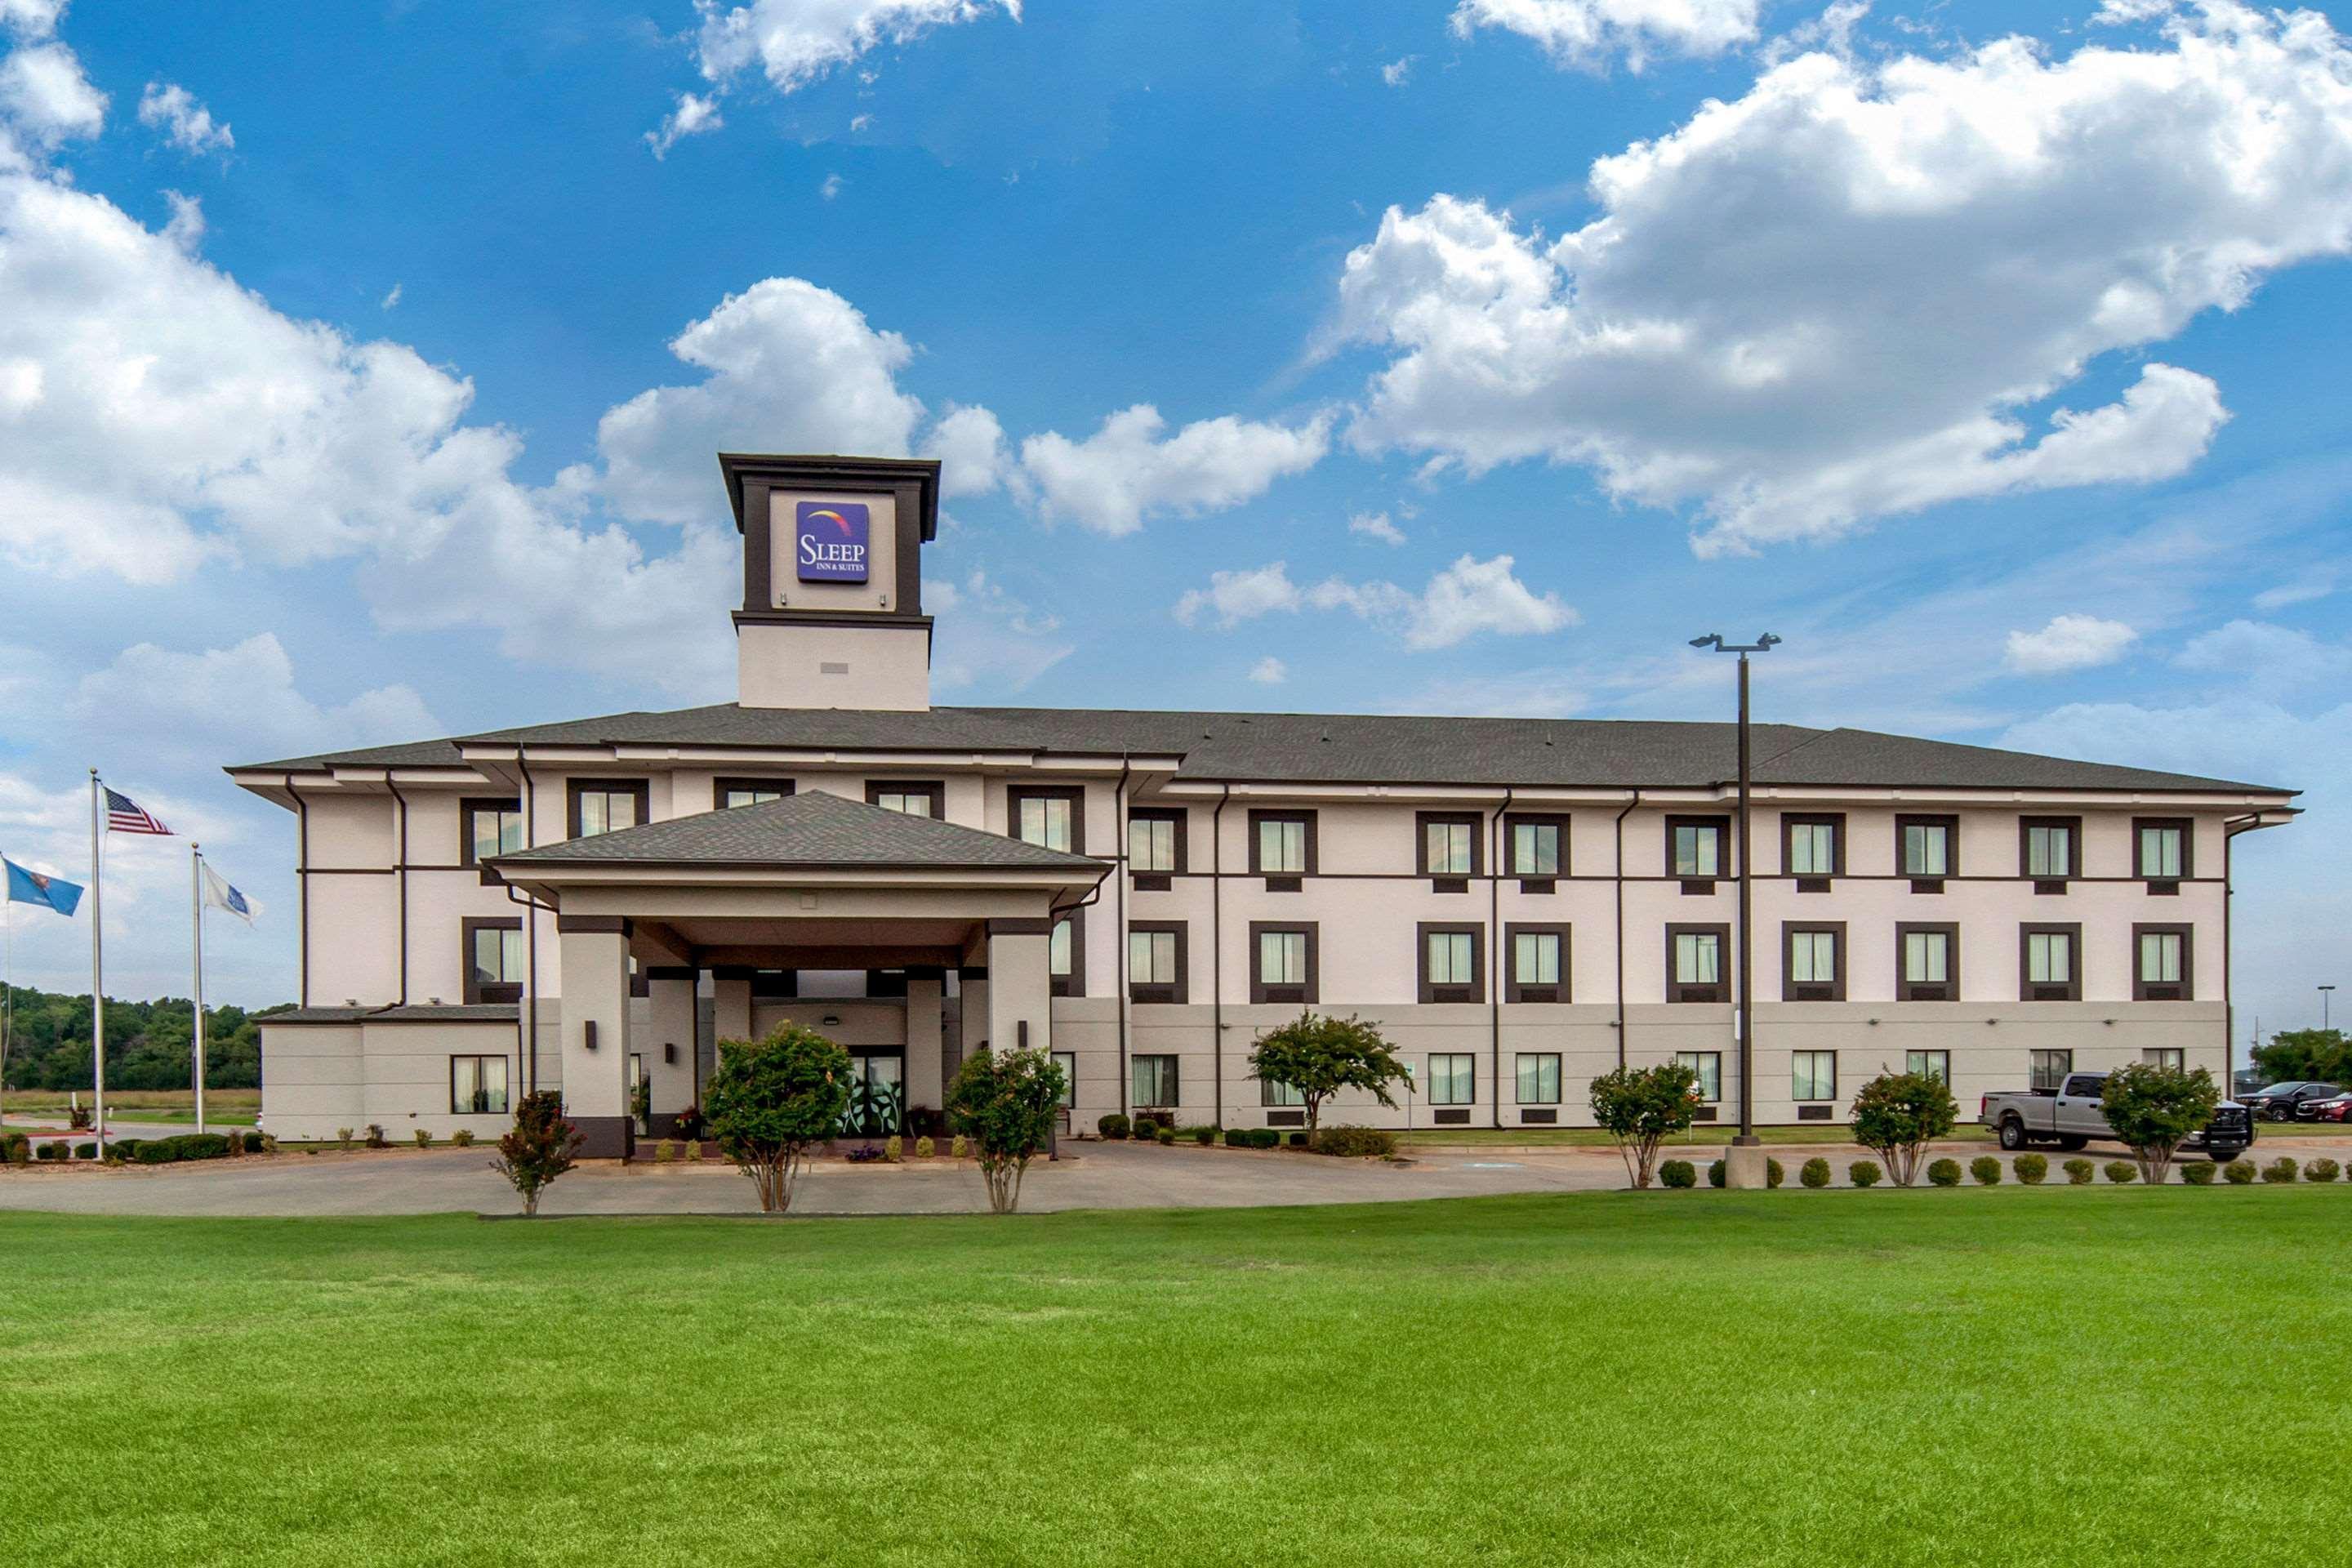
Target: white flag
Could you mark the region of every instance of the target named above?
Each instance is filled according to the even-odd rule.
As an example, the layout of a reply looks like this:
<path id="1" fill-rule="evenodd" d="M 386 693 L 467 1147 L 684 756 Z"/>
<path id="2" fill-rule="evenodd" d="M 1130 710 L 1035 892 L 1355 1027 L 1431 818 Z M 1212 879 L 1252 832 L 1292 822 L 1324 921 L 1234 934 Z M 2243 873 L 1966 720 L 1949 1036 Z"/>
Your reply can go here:
<path id="1" fill-rule="evenodd" d="M 262 909 L 257 901 L 249 899 L 215 872 L 209 863 L 201 866 L 205 905 L 222 909 L 252 925 Z"/>

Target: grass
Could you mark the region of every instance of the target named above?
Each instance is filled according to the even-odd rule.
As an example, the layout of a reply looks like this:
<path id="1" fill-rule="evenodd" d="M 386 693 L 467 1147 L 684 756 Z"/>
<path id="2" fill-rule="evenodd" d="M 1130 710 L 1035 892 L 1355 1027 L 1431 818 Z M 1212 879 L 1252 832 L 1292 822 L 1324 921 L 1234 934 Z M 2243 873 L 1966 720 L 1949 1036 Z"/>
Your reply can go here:
<path id="1" fill-rule="evenodd" d="M 1597 1128 L 1556 1127 L 1473 1128 L 1418 1129 L 1399 1134 L 1402 1145 L 1418 1149 L 1498 1147 L 1614 1147 L 1610 1134 Z M 1766 1144 L 1775 1146 L 1851 1145 L 1853 1134 L 1850 1123 L 1759 1126 L 1758 1133 Z M 1694 1126 L 1686 1134 L 1666 1140 L 1667 1148 L 1726 1148 L 1738 1128 L 1734 1123 Z M 1963 1122 L 1945 1142 L 1992 1143 L 1993 1136 L 1989 1130 Z"/>
<path id="2" fill-rule="evenodd" d="M 194 1092 L 183 1090 L 115 1090 L 107 1095 L 110 1121 L 126 1120 L 145 1122 L 194 1124 Z M 205 1099 L 207 1124 L 254 1126 L 260 1109 L 259 1089 L 207 1089 Z M 72 1098 L 64 1090 L 11 1089 L 5 1097 L 5 1110 L 9 1117 L 64 1118 Z M 83 1089 L 79 1097 L 85 1106 L 90 1103 L 90 1092 Z"/>
<path id="3" fill-rule="evenodd" d="M 441 1563 L 2303 1563 L 2333 1554 L 2347 1392 L 2331 1369 L 2352 1331 L 2342 1190 L 2021 1190 L 1584 1195 L 1311 1209 L 843 1221 L 142 1220 L 0 1215 L 0 1382 L 14 1396 L 0 1444 L 8 1561 Z M 2289 1392 L 2248 1399 L 2251 1363 L 2324 1369 Z"/>

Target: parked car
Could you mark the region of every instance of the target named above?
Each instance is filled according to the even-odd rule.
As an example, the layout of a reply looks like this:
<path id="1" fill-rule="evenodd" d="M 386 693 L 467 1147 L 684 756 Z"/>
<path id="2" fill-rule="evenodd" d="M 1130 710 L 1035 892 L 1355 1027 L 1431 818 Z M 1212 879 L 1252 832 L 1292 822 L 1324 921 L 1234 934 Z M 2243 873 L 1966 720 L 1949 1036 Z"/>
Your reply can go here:
<path id="1" fill-rule="evenodd" d="M 2286 1121 L 2297 1119 L 2299 1106 L 2307 1101 L 2331 1099 L 2343 1094 L 2345 1089 L 2336 1084 L 2314 1080 L 2285 1080 L 2269 1085 L 2244 1098 L 2243 1102 L 2255 1117 L 2273 1121 Z"/>
<path id="2" fill-rule="evenodd" d="M 2053 1090 L 2003 1091 L 1985 1095 L 1980 1101 L 1979 1123 L 1995 1131 L 2001 1148 L 2020 1152 L 2038 1142 L 2053 1142 L 2065 1151 L 2079 1150 L 2094 1140 L 2116 1141 L 2101 1103 L 2105 1074 L 2069 1073 Z M 2180 1150 L 2228 1163 L 2244 1152 L 2255 1140 L 2253 1119 L 2248 1107 L 2235 1100 L 2221 1102 L 2207 1127 L 2183 1142 Z"/>
<path id="3" fill-rule="evenodd" d="M 2318 1122 L 2345 1122 L 2347 1119 L 2347 1112 L 2352 1112 L 2352 1093 L 2344 1093 L 2329 1099 L 2303 1100 L 2296 1107 L 2296 1119 Z"/>

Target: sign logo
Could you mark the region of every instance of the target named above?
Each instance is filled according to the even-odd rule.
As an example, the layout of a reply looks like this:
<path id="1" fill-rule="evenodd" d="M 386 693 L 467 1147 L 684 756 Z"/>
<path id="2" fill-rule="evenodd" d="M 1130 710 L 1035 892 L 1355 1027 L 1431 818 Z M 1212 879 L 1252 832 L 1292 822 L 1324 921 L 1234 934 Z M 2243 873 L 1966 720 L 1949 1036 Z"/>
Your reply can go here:
<path id="1" fill-rule="evenodd" d="M 866 583 L 868 577 L 869 512 L 866 503 L 804 501 L 796 503 L 795 544 L 798 580 L 804 582 Z"/>

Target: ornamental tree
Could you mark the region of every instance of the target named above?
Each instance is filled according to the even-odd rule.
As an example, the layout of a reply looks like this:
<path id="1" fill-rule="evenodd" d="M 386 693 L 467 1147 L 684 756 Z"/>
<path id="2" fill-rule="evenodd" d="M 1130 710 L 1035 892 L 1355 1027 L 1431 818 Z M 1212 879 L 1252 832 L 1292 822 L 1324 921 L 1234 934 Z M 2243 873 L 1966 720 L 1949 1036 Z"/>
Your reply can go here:
<path id="1" fill-rule="evenodd" d="M 1357 1089 L 1372 1094 L 1383 1107 L 1396 1107 L 1388 1087 L 1405 1079 L 1406 1069 L 1377 1028 L 1352 1016 L 1343 1018 L 1307 1012 L 1296 1020 L 1269 1031 L 1258 1038 L 1250 1058 L 1254 1075 L 1262 1081 L 1286 1084 L 1301 1095 L 1311 1144 L 1322 1104 L 1340 1089 Z"/>
<path id="2" fill-rule="evenodd" d="M 1045 1052 L 1032 1048 L 1000 1051 L 982 1050 L 966 1057 L 948 1094 L 946 1108 L 953 1131 L 969 1140 L 982 1173 L 992 1212 L 1003 1215 L 1016 1211 L 1024 1175 L 1031 1160 L 1047 1146 L 1055 1127 L 1066 1082 L 1065 1075 Z"/>
<path id="3" fill-rule="evenodd" d="M 517 1105 L 513 1128 L 500 1137 L 492 1168 L 507 1179 L 523 1199 L 526 1216 L 536 1216 L 542 1189 L 573 1167 L 576 1154 L 585 1138 L 562 1114 L 561 1095 L 545 1089 L 524 1095 Z"/>
<path id="4" fill-rule="evenodd" d="M 705 1121 L 722 1151 L 756 1186 L 762 1213 L 786 1212 L 810 1150 L 832 1136 L 850 1100 L 854 1067 L 846 1051 L 831 1038 L 798 1024 L 786 1023 L 761 1040 L 722 1039 L 705 1096 Z"/>
<path id="5" fill-rule="evenodd" d="M 2152 1184 L 2163 1183 L 2180 1142 L 2210 1123 L 2220 1100 L 2219 1089 L 2208 1069 L 2200 1068 L 2192 1071 L 2134 1063 L 2107 1073 L 2101 1092 L 2102 1109 L 2114 1135 L 2130 1148 L 2144 1180 Z"/>
<path id="6" fill-rule="evenodd" d="M 1856 1142 L 1882 1156 L 1895 1184 L 1906 1187 L 1915 1185 L 1928 1145 L 1950 1135 L 1957 1124 L 1959 1109 L 1946 1082 L 1937 1075 L 1923 1073 L 1881 1073 L 1857 1091 L 1850 1112 Z"/>
<path id="7" fill-rule="evenodd" d="M 1591 1080 L 1588 1095 L 1597 1124 L 1613 1137 L 1635 1189 L 1650 1187 L 1659 1147 L 1665 1137 L 1688 1130 L 1696 1117 L 1697 1076 L 1691 1067 L 1678 1063 L 1666 1063 L 1645 1068 L 1622 1067 Z"/>

